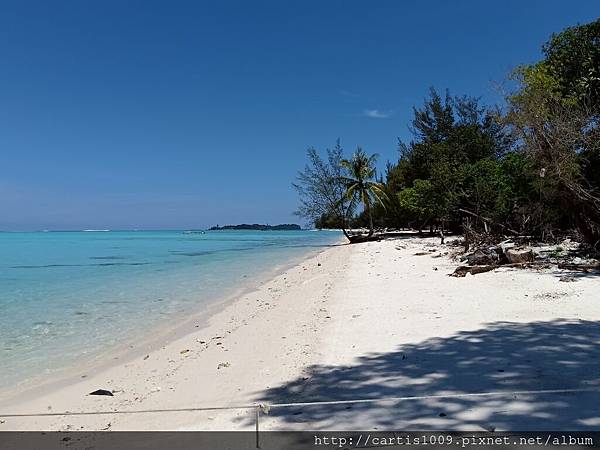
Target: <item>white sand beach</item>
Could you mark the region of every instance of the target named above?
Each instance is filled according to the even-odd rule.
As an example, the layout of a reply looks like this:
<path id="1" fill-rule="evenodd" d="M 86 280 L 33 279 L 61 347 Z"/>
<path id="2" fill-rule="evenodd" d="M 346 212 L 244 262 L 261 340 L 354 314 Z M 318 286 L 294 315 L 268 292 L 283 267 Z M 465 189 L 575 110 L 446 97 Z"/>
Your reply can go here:
<path id="1" fill-rule="evenodd" d="M 437 245 L 439 240 L 408 238 L 332 247 L 277 276 L 257 290 L 240 297 L 210 318 L 206 326 L 190 322 L 186 335 L 101 370 L 75 374 L 59 386 L 0 400 L 0 430 L 236 430 L 254 428 L 253 410 L 238 410 L 37 417 L 2 417 L 3 413 L 122 411 L 246 405 L 258 403 L 304 402 L 475 393 L 598 388 L 596 392 L 544 394 L 510 394 L 492 397 L 426 398 L 384 404 L 370 403 L 274 408 L 260 419 L 263 429 L 459 429 L 463 430 L 544 429 L 597 429 L 600 425 L 600 303 L 600 279 L 594 275 L 579 274 L 574 282 L 561 282 L 559 270 L 530 271 L 507 268 L 463 278 L 448 277 L 458 263 L 445 255 L 450 247 Z M 87 395 L 98 388 L 113 391 L 114 397 Z"/>

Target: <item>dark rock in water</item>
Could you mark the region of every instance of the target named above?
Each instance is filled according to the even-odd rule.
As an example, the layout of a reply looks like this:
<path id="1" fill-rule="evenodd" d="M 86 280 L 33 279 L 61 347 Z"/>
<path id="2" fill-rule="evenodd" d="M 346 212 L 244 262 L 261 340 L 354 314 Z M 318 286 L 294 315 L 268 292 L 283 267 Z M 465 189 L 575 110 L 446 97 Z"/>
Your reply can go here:
<path id="1" fill-rule="evenodd" d="M 88 394 L 91 395 L 98 395 L 109 396 L 113 396 L 113 393 L 107 390 L 102 389 L 98 389 Z"/>

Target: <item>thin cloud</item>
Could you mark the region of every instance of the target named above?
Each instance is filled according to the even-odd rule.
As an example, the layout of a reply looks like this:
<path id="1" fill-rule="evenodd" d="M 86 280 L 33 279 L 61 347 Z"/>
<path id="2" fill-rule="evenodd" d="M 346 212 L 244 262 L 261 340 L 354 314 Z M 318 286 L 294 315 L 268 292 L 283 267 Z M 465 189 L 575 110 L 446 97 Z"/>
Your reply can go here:
<path id="1" fill-rule="evenodd" d="M 347 98 L 356 99 L 361 97 L 360 95 L 351 91 L 345 90 L 341 90 L 340 93 L 340 95 Z"/>
<path id="2" fill-rule="evenodd" d="M 363 116 L 366 117 L 377 119 L 386 119 L 392 116 L 391 112 L 384 112 L 377 109 L 367 109 L 363 111 Z"/>

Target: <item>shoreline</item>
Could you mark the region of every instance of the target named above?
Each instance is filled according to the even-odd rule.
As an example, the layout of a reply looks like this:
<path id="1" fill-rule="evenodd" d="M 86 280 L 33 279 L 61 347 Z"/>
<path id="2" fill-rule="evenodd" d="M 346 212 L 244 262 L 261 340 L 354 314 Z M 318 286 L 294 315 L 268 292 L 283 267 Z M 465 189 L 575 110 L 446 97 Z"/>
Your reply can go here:
<path id="1" fill-rule="evenodd" d="M 126 341 L 90 356 L 84 361 L 74 362 L 47 375 L 39 375 L 27 378 L 16 386 L 0 389 L 0 408 L 34 400 L 37 396 L 51 393 L 78 381 L 88 373 L 102 373 L 123 365 L 200 330 L 206 328 L 212 317 L 218 314 L 244 296 L 253 293 L 288 270 L 326 251 L 331 246 L 326 244 L 322 249 L 308 251 L 302 255 L 294 255 L 287 263 L 278 264 L 262 274 L 249 277 L 237 285 L 230 287 L 224 294 L 206 299 L 194 309 L 160 321 L 157 327 L 152 330 L 138 330 L 129 335 Z M 345 243 L 345 239 L 340 239 L 339 243 L 331 244 L 338 245 Z"/>
<path id="2" fill-rule="evenodd" d="M 369 404 L 275 408 L 261 419 L 261 429 L 284 430 L 420 429 L 427 430 L 537 430 L 554 429 L 591 430 L 599 427 L 600 363 L 595 356 L 600 340 L 600 310 L 597 303 L 598 277 L 583 276 L 571 284 L 559 281 L 564 272 L 557 269 L 533 271 L 508 268 L 463 278 L 448 277 L 458 264 L 444 254 L 450 248 L 439 244 L 438 238 L 406 238 L 331 247 L 280 273 L 254 291 L 240 296 L 209 319 L 206 327 L 193 329 L 190 333 L 148 354 L 54 391 L 0 410 L 0 430 L 250 430 L 255 425 L 252 413 L 233 407 L 241 405 L 418 396 L 419 400 L 389 405 Z M 232 407 L 228 410 L 95 416 L 1 418 L 3 413 L 159 410 L 192 407 Z M 560 389 L 576 390 L 598 386 L 598 393 L 552 395 L 518 394 L 513 392 Z M 499 398 L 442 399 L 429 396 L 481 392 L 507 392 Z M 86 395 L 96 389 L 113 390 L 114 397 Z"/>
<path id="3" fill-rule="evenodd" d="M 267 367 L 250 355 L 252 351 L 269 352 L 269 360 L 276 361 L 286 340 L 262 338 L 251 325 L 259 322 L 258 326 L 267 335 L 271 333 L 280 334 L 289 328 L 283 321 L 272 327 L 269 323 L 282 307 L 296 309 L 295 317 L 303 317 L 307 313 L 306 306 L 300 302 L 292 304 L 288 302 L 278 303 L 277 299 L 293 285 L 304 294 L 307 285 L 316 282 L 317 286 L 309 291 L 321 291 L 325 275 L 321 267 L 336 264 L 351 246 L 339 245 L 309 255 L 296 264 L 286 269 L 256 289 L 236 298 L 209 318 L 205 327 L 192 328 L 181 337 L 156 348 L 145 357 L 120 362 L 85 378 L 71 378 L 72 382 L 50 390 L 42 390 L 29 397 L 0 401 L 0 412 L 11 413 L 117 410 L 144 408 L 174 408 L 195 405 L 209 406 L 251 403 L 251 392 L 245 392 L 241 397 L 237 397 L 242 388 L 254 383 L 263 386 L 262 377 L 269 378 L 271 372 L 278 372 L 281 367 Z M 0 423 L 0 430 L 88 430 L 119 429 L 128 430 L 193 428 L 189 418 L 183 418 L 184 424 L 179 424 L 180 417 L 174 414 L 171 421 L 165 422 L 155 415 L 125 416 L 112 416 L 38 417 L 21 420 L 7 419 Z M 286 368 L 277 375 L 281 379 L 299 372 L 309 362 L 312 352 L 305 351 L 305 358 L 294 368 Z M 229 347 L 235 344 L 243 345 L 246 350 L 234 352 L 237 360 L 228 367 L 220 366 L 230 360 Z M 115 396 L 91 396 L 87 394 L 97 389 L 111 390 Z M 205 418 L 206 426 L 225 429 L 229 427 Z M 257 338 L 263 345 L 268 341 L 271 346 L 257 349 Z M 217 391 L 214 383 L 218 380 L 223 383 Z M 317 349 L 316 341 L 311 341 L 311 350 Z M 223 421 L 227 423 L 234 420 L 229 417 Z M 198 378 L 206 381 L 200 384 L 196 382 Z"/>

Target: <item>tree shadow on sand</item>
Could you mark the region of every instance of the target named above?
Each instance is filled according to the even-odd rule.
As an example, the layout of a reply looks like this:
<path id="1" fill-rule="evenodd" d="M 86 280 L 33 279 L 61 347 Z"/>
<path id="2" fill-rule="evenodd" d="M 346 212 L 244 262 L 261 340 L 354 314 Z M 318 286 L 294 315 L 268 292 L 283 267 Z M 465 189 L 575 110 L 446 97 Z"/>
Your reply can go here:
<path id="1" fill-rule="evenodd" d="M 461 332 L 447 338 L 432 338 L 419 343 L 401 346 L 394 352 L 368 354 L 357 359 L 355 364 L 346 367 L 317 365 L 308 368 L 304 377 L 256 394 L 257 400 L 269 403 L 345 400 L 483 392 L 564 389 L 597 388 L 596 392 L 549 394 L 525 394 L 483 398 L 418 399 L 387 404 L 322 405 L 280 408 L 273 407 L 264 422 L 276 418 L 281 428 L 298 429 L 362 429 L 551 430 L 600 429 L 600 322 L 561 320 L 525 323 L 497 322 L 478 330 Z"/>

